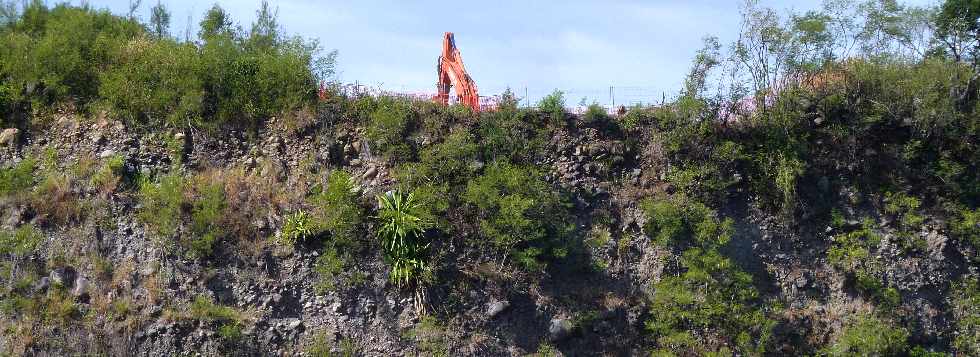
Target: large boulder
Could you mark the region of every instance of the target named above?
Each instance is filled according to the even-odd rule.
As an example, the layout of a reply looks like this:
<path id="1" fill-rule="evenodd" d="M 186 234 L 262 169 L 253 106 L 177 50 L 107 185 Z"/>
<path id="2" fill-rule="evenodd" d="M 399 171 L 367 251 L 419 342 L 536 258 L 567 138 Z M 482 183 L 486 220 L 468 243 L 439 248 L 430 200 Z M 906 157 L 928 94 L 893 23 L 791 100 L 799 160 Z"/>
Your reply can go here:
<path id="1" fill-rule="evenodd" d="M 570 336 L 574 327 L 571 321 L 567 319 L 557 318 L 551 320 L 549 328 L 549 336 L 551 341 L 557 342 L 566 338 Z"/>
<path id="2" fill-rule="evenodd" d="M 0 134 L 0 146 L 4 146 L 13 143 L 17 138 L 19 133 L 19 129 L 15 128 L 9 128 L 3 130 Z"/>

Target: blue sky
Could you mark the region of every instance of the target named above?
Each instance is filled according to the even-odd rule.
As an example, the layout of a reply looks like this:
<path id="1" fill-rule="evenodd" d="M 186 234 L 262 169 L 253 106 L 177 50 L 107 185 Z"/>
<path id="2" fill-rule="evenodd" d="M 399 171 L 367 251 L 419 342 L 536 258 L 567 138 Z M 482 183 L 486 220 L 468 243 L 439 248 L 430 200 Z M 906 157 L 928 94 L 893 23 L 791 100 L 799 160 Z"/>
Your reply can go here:
<path id="1" fill-rule="evenodd" d="M 318 39 L 325 48 L 338 50 L 338 78 L 344 82 L 354 82 L 401 91 L 434 92 L 436 60 L 440 51 L 442 32 L 453 31 L 467 68 L 483 95 L 498 94 L 509 86 L 522 97 L 525 87 L 532 101 L 556 88 L 565 91 L 571 105 L 586 97 L 608 105 L 610 86 L 614 86 L 617 103 L 659 100 L 663 93 L 669 96 L 679 88 L 689 64 L 705 35 L 717 35 L 725 45 L 735 40 L 739 26 L 740 0 L 718 1 L 532 1 L 403 1 L 269 0 L 279 11 L 279 20 L 285 33 Z M 219 0 L 215 1 L 161 0 L 171 10 L 173 35 L 183 37 L 190 15 L 193 34 L 204 12 L 213 3 L 218 3 L 232 14 L 236 22 L 247 28 L 254 19 L 261 0 Z M 765 1 L 761 4 L 781 10 L 805 11 L 819 8 L 820 0 Z M 129 0 L 89 0 L 90 5 L 125 14 Z M 155 0 L 145 0 L 139 14 L 145 20 Z M 923 4 L 933 1 L 917 0 L 911 2 Z"/>

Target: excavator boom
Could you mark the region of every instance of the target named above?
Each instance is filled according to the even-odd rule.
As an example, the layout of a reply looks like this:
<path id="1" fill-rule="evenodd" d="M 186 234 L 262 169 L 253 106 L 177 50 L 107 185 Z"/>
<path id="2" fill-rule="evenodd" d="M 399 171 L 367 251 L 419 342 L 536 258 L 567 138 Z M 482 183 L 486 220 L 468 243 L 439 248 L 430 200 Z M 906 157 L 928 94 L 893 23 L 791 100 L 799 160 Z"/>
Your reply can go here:
<path id="1" fill-rule="evenodd" d="M 475 112 L 480 112 L 480 102 L 476 84 L 466 72 L 460 53 L 455 44 L 453 33 L 447 31 L 444 35 L 442 52 L 437 63 L 438 81 L 437 87 L 438 93 L 434 100 L 438 103 L 445 105 L 449 105 L 450 93 L 450 87 L 455 87 L 456 101 L 468 107 Z"/>

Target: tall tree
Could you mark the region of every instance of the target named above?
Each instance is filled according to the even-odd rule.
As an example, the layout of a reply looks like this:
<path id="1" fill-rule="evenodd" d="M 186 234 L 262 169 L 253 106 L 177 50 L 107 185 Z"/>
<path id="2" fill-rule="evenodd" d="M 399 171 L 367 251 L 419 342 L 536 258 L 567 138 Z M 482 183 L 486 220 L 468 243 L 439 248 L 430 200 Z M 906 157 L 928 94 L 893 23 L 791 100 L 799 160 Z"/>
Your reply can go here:
<path id="1" fill-rule="evenodd" d="M 279 27 L 277 19 L 278 9 L 272 10 L 267 1 L 263 0 L 260 8 L 257 12 L 257 19 L 252 25 L 249 40 L 249 44 L 253 49 L 266 50 L 276 48 L 279 43 Z"/>
<path id="2" fill-rule="evenodd" d="M 207 12 L 200 23 L 200 30 L 198 36 L 205 41 L 220 35 L 229 35 L 234 34 L 233 23 L 229 14 L 222 8 L 215 3 Z"/>
<path id="3" fill-rule="evenodd" d="M 980 0 L 947 0 L 941 6 L 939 12 L 936 16 L 936 38 L 942 45 L 947 53 L 956 60 L 972 62 L 975 69 L 978 65 L 978 54 L 980 54 Z"/>
<path id="4" fill-rule="evenodd" d="M 151 8 L 151 28 L 154 34 L 158 38 L 162 38 L 169 35 L 169 30 L 171 18 L 170 12 L 158 1 L 157 5 Z"/>

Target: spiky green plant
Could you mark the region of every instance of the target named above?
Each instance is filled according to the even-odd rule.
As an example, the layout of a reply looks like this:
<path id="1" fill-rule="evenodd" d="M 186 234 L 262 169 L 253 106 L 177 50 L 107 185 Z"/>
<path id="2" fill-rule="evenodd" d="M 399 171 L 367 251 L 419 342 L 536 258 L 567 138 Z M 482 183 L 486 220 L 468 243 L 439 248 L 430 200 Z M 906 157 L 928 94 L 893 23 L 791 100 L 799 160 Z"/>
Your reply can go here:
<path id="1" fill-rule="evenodd" d="M 412 193 L 406 195 L 399 191 L 389 191 L 382 195 L 377 196 L 378 204 L 378 216 L 379 226 L 377 234 L 382 246 L 385 260 L 391 267 L 390 279 L 399 285 L 405 285 L 421 282 L 423 275 L 429 268 L 428 263 L 425 258 L 426 252 L 429 245 L 425 236 L 425 231 L 431 226 L 431 222 L 423 218 L 425 210 L 421 203 L 417 201 Z"/>
<path id="2" fill-rule="evenodd" d="M 283 244 L 292 245 L 301 239 L 305 239 L 316 234 L 317 230 L 316 225 L 309 214 L 304 211 L 300 210 L 285 217 L 285 223 L 283 226 L 280 239 Z"/>

